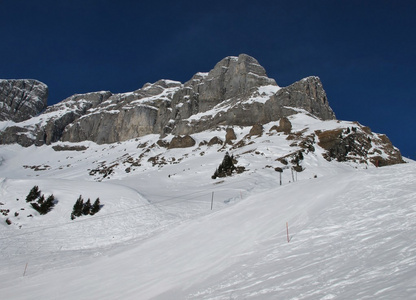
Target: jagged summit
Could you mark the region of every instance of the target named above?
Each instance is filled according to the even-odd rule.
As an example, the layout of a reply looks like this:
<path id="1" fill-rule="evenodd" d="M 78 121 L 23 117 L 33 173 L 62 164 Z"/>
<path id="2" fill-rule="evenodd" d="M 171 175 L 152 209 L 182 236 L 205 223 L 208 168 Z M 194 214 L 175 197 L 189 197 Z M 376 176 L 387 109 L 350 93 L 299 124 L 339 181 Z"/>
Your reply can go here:
<path id="1" fill-rule="evenodd" d="M 241 54 L 238 57 L 230 56 L 223 59 L 215 65 L 215 67 L 204 76 L 199 77 L 185 83 L 185 87 L 191 88 L 193 92 L 199 94 L 200 109 L 199 112 L 207 111 L 227 99 L 248 97 L 255 89 L 261 86 L 269 86 L 267 85 L 277 86 L 275 80 L 267 77 L 265 69 L 260 65 L 256 59 L 245 54 Z"/>
<path id="2" fill-rule="evenodd" d="M 154 83 L 147 83 L 141 88 L 132 92 L 116 94 L 106 91 L 74 95 L 55 105 L 50 107 L 42 114 L 28 120 L 6 126 L 0 133 L 2 144 L 18 143 L 23 146 L 49 144 L 59 141 L 76 142 L 90 140 L 100 144 L 118 142 L 150 134 L 158 134 L 162 136 L 172 133 L 176 135 L 190 134 L 214 128 L 219 125 L 232 126 L 236 125 L 247 126 L 266 123 L 296 113 L 296 109 L 301 108 L 323 120 L 334 119 L 335 115 L 329 105 L 319 77 L 310 77 L 283 88 L 279 87 L 274 80 L 268 77 L 265 70 L 254 57 L 244 54 L 226 57 L 216 64 L 214 68 L 207 73 L 198 72 L 188 81 L 183 84 L 172 80 L 160 80 Z"/>

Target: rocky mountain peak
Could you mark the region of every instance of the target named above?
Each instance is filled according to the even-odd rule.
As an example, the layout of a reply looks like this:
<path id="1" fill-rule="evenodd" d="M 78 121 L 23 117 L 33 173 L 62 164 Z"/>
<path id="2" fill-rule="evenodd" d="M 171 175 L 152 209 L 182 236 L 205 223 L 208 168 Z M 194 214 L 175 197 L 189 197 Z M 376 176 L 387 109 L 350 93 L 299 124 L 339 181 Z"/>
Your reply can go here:
<path id="1" fill-rule="evenodd" d="M 74 95 L 57 104 L 46 109 L 44 113 L 30 121 L 13 124 L 0 131 L 0 141 L 5 144 L 18 143 L 24 146 L 50 144 L 59 141 L 77 142 L 90 140 L 100 144 L 120 142 L 150 134 L 158 134 L 163 136 L 167 134 L 188 135 L 222 126 L 252 126 L 256 124 L 265 124 L 296 113 L 300 109 L 324 120 L 334 119 L 335 115 L 329 105 L 326 94 L 318 77 L 310 77 L 283 88 L 279 87 L 274 79 L 267 77 L 266 71 L 255 58 L 245 54 L 227 57 L 218 62 L 210 72 L 198 72 L 190 80 L 183 84 L 177 81 L 163 79 L 153 83 L 147 83 L 143 87 L 132 92 L 114 94 L 105 91 Z"/>
<path id="2" fill-rule="evenodd" d="M 256 59 L 245 54 L 242 54 L 237 57 L 233 56 L 226 57 L 216 64 L 214 68 L 206 75 L 208 76 L 202 78 L 202 84 L 199 84 L 197 91 L 199 94 L 201 101 L 204 104 L 202 110 L 206 110 L 223 101 L 234 97 L 246 95 L 254 88 L 266 85 L 273 85 L 277 86 L 276 82 L 272 79 L 267 77 L 265 69 L 260 65 Z"/>
<path id="3" fill-rule="evenodd" d="M 213 75 L 216 73 L 221 72 L 222 69 L 229 69 L 234 74 L 244 74 L 252 73 L 255 75 L 267 77 L 266 71 L 259 63 L 256 59 L 246 54 L 241 54 L 237 57 L 233 56 L 229 56 L 223 59 L 217 63 L 213 70 L 209 73 Z"/>

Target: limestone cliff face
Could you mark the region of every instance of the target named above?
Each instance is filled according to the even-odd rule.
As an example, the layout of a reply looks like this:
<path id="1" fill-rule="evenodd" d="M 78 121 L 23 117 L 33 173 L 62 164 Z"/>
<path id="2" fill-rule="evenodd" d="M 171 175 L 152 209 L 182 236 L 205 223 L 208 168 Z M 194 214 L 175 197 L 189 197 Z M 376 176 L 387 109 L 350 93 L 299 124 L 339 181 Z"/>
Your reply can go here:
<path id="1" fill-rule="evenodd" d="M 297 113 L 297 109 L 302 109 L 324 120 L 335 119 L 335 115 L 329 105 L 326 94 L 319 77 L 308 77 L 287 87 L 281 88 L 276 85 L 274 81 L 267 85 L 254 86 L 245 94 L 240 96 L 232 97 L 218 104 L 210 111 L 200 112 L 198 114 L 177 120 L 173 133 L 178 134 L 189 134 L 206 130 L 208 128 L 212 128 L 218 125 L 231 125 L 250 126 L 256 124 L 264 124 Z"/>
<path id="2" fill-rule="evenodd" d="M 0 121 L 5 121 L 10 120 L 16 122 L 24 121 L 42 112 L 47 107 L 48 88 L 45 84 L 36 80 L 26 79 L 22 79 L 20 80 L 0 80 Z"/>
<path id="3" fill-rule="evenodd" d="M 60 140 L 75 142 L 89 140 L 99 143 L 112 143 L 126 140 L 149 134 L 169 134 L 184 135 L 211 129 L 221 125 L 250 125 L 267 123 L 295 113 L 300 108 L 324 120 L 334 119 L 335 115 L 330 107 L 324 90 L 318 77 L 309 77 L 284 88 L 279 87 L 274 79 L 268 78 L 265 69 L 252 57 L 242 54 L 237 57 L 230 56 L 223 59 L 208 73 L 197 73 L 186 83 L 169 80 L 161 80 L 129 93 L 117 94 L 102 92 L 74 95 L 55 105 L 50 107 L 41 115 L 34 118 L 29 122 L 20 122 L 5 128 L 0 134 L 1 143 L 18 143 L 24 146 L 50 144 Z"/>
<path id="4" fill-rule="evenodd" d="M 327 97 L 319 78 L 315 76 L 311 76 L 301 80 L 287 87 L 282 89 L 271 98 L 271 103 L 279 103 L 280 105 L 288 107 L 301 108 L 312 114 L 317 116 L 324 120 L 335 119 L 335 115 L 329 105 Z M 269 108 L 273 111 L 273 107 Z"/>
<path id="5" fill-rule="evenodd" d="M 252 90 L 262 86 L 271 85 L 278 86 L 274 80 L 267 77 L 265 69 L 253 57 L 243 54 L 238 57 L 228 57 L 221 60 L 206 76 L 202 76 L 193 79 L 185 84 L 186 87 L 190 87 L 194 93 L 198 95 L 200 106 L 199 112 L 203 112 L 211 109 L 225 100 L 229 99 L 247 97 L 254 91 Z"/>
<path id="6" fill-rule="evenodd" d="M 165 80 L 161 80 L 153 84 L 147 84 L 142 88 L 130 93 L 112 95 L 78 119 L 73 122 L 66 127 L 62 134 L 62 140 L 74 142 L 89 140 L 99 143 L 111 143 L 122 141 L 149 134 L 155 133 L 159 134 L 169 121 L 171 113 L 170 104 L 174 95 L 182 86 L 181 82 Z"/>

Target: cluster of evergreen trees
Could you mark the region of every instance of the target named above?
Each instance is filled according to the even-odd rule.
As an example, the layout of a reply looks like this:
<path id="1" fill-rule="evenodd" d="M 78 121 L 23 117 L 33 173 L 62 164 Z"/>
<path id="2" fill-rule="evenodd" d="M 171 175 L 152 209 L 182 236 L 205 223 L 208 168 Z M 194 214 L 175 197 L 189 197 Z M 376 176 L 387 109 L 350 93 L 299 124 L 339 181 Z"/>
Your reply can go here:
<path id="1" fill-rule="evenodd" d="M 41 196 L 41 192 L 38 186 L 34 186 L 30 191 L 26 198 L 26 202 L 31 204 L 32 207 L 42 215 L 44 215 L 51 211 L 57 202 L 54 197 L 52 193 L 46 200 L 44 195 L 42 194 Z"/>
<path id="2" fill-rule="evenodd" d="M 92 205 L 91 202 L 89 198 L 88 199 L 84 204 L 84 200 L 81 195 L 80 195 L 78 199 L 76 201 L 73 207 L 73 210 L 71 214 L 71 220 L 73 220 L 77 217 L 79 217 L 83 215 L 93 215 L 97 213 L 101 209 L 102 205 L 100 205 L 100 201 L 98 197 Z"/>

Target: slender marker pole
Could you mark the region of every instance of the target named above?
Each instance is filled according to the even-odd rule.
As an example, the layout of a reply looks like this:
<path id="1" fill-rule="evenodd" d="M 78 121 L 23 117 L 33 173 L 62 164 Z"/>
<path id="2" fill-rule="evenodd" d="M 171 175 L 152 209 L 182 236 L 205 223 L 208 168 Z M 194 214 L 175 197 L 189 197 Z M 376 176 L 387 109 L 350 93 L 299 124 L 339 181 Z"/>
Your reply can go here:
<path id="1" fill-rule="evenodd" d="M 214 196 L 214 192 L 212 192 L 212 196 L 211 205 L 211 211 L 213 208 L 213 202 Z"/>
<path id="2" fill-rule="evenodd" d="M 26 271 L 28 264 L 27 262 L 24 270 L 23 276 L 25 276 Z"/>
<path id="3" fill-rule="evenodd" d="M 287 234 L 287 240 L 288 244 L 290 240 L 289 237 L 288 224 L 288 222 L 286 222 Z"/>

